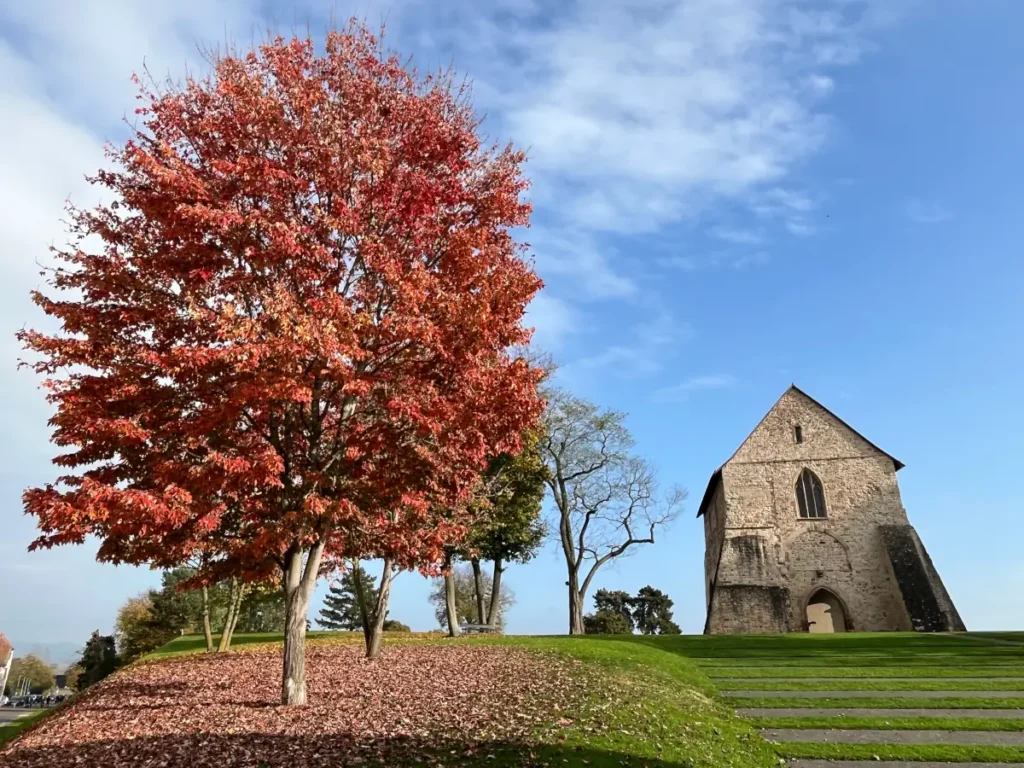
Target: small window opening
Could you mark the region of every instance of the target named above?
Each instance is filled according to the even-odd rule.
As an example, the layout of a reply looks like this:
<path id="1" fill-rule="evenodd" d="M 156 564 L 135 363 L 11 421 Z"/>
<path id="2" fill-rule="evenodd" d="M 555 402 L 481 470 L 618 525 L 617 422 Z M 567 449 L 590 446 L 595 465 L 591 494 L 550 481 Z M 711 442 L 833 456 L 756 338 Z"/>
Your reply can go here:
<path id="1" fill-rule="evenodd" d="M 794 430 L 795 442 L 799 444 L 803 442 L 803 433 L 801 425 L 795 425 Z"/>

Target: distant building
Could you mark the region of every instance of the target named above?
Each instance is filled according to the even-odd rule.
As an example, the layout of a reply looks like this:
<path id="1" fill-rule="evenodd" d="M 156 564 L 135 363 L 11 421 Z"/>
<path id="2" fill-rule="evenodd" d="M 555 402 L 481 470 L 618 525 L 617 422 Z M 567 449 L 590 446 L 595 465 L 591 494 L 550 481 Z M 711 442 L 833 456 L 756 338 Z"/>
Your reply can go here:
<path id="1" fill-rule="evenodd" d="M 889 630 L 960 631 L 966 629 L 902 504 L 896 474 L 903 464 L 880 449 L 794 385 L 786 391 L 729 460 L 713 473 L 698 512 L 705 524 L 706 633 L 885 631 Z"/>
<path id="2" fill-rule="evenodd" d="M 0 698 L 4 695 L 6 685 L 8 677 L 13 660 L 13 647 L 1 631 L 0 633 Z"/>

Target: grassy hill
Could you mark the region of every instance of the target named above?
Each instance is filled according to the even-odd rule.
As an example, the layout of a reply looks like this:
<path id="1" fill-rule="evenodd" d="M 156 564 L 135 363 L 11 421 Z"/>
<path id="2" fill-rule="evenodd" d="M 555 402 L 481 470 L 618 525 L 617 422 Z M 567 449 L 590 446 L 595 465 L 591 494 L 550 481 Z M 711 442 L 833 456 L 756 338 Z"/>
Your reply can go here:
<path id="1" fill-rule="evenodd" d="M 202 655 L 202 638 L 180 637 L 142 661 L 113 676 L 0 752 L 0 763 L 12 766 L 103 764 L 106 768 L 134 764 L 161 765 L 281 765 L 298 756 L 326 755 L 326 765 L 346 764 L 340 757 L 359 751 L 359 762 L 388 764 L 530 766 L 766 768 L 779 765 L 773 749 L 716 697 L 710 681 L 671 638 L 611 637 L 521 637 L 449 639 L 389 636 L 378 674 L 360 658 L 359 635 L 311 632 L 309 666 L 311 706 L 295 714 L 276 706 L 280 672 L 278 635 L 240 635 L 231 654 Z M 384 732 L 359 718 L 359 708 L 388 723 Z M 350 684 L 347 669 L 363 676 L 358 685 Z M 431 722 L 431 713 L 443 713 L 447 722 Z M 540 665 L 521 673 L 522 663 Z M 475 671 L 486 666 L 483 680 Z"/>
<path id="2" fill-rule="evenodd" d="M 785 759 L 795 768 L 818 768 L 827 764 L 894 766 L 929 760 L 945 763 L 1024 765 L 1024 653 L 1020 635 L 920 635 L 909 633 L 824 635 L 643 637 L 637 636 L 446 638 L 401 634 L 389 635 L 381 660 L 367 663 L 361 656 L 361 636 L 344 633 L 311 633 L 308 664 L 310 707 L 279 708 L 280 636 L 240 635 L 231 654 L 203 654 L 201 637 L 181 637 L 87 692 L 0 751 L 0 764 L 17 768 L 79 764 L 170 766 L 293 765 L 566 766 L 675 768 L 768 768 Z"/>

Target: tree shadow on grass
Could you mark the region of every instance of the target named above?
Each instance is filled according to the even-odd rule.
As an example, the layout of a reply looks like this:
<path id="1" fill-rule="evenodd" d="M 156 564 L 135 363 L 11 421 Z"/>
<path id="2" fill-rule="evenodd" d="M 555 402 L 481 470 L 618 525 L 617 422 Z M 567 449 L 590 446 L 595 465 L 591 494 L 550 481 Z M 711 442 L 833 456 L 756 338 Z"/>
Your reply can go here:
<path id="1" fill-rule="evenodd" d="M 670 761 L 587 747 L 545 744 L 518 744 L 506 742 L 464 742 L 433 738 L 397 737 L 361 742 L 346 734 L 296 735 L 191 733 L 176 735 L 144 737 L 31 746 L 19 739 L 0 751 L 0 763 L 6 768 L 61 768 L 73 766 L 172 768 L 279 768 L 350 766 L 369 768 L 400 766 L 522 768 L 689 768 L 698 764 L 687 760 Z"/>

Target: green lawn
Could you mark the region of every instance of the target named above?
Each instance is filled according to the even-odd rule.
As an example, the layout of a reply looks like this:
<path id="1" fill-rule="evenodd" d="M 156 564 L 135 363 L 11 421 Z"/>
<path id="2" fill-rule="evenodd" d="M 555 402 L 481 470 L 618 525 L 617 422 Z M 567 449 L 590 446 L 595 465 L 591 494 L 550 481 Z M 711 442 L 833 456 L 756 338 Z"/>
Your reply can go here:
<path id="1" fill-rule="evenodd" d="M 787 742 L 776 746 L 780 755 L 787 758 L 878 761 L 923 761 L 944 762 L 1017 763 L 1024 762 L 1024 748 L 999 746 L 907 745 L 867 744 L 812 744 Z"/>
<path id="2" fill-rule="evenodd" d="M 732 707 L 807 709 L 808 717 L 760 715 L 747 721 L 759 728 L 864 730 L 918 730 L 1019 732 L 1024 729 L 1024 697 L 1002 698 L 998 692 L 1024 691 L 1024 680 L 999 680 L 1024 675 L 1024 645 L 1009 644 L 1007 635 L 974 635 L 850 634 L 769 637 L 706 638 L 688 641 L 688 650 L 697 663 L 714 681 L 719 691 L 758 691 L 764 694 L 746 697 L 722 696 Z M 966 762 L 1024 762 L 1024 748 L 938 745 L 844 744 L 831 739 L 826 743 L 784 742 L 775 745 L 781 757 L 830 760 Z M 1021 709 L 1021 718 L 897 716 L 877 717 L 813 715 L 813 709 Z M 884 696 L 888 692 L 950 692 L 941 698 Z M 837 695 L 824 698 L 794 698 L 787 693 L 803 691 L 834 691 Z M 878 691 L 878 696 L 848 699 L 837 694 L 852 691 Z M 979 698 L 956 695 L 963 691 L 986 691 L 993 695 Z"/>
<path id="3" fill-rule="evenodd" d="M 747 718 L 750 723 L 759 728 L 807 728 L 897 730 L 920 730 L 1017 731 L 1024 731 L 1024 710 L 1019 718 L 969 718 L 947 717 L 893 717 L 822 716 L 794 717 L 755 717 Z"/>
<path id="4" fill-rule="evenodd" d="M 1001 632 L 991 632 L 969 633 L 977 637 L 988 638 L 1005 641 L 1020 643 L 1024 643 L 1024 632 L 1016 631 L 1005 631 Z"/>
<path id="5" fill-rule="evenodd" d="M 728 667 L 703 663 L 702 667 L 708 675 L 720 685 L 733 678 L 849 678 L 853 679 L 866 678 L 884 679 L 889 678 L 1008 678 L 1019 677 L 1024 685 L 1024 666 L 992 665 L 977 665 L 933 666 L 921 664 L 909 666 L 842 667 L 828 666 L 783 666 L 737 665 Z"/>
<path id="6" fill-rule="evenodd" d="M 32 712 L 21 717 L 16 720 L 0 723 L 0 747 L 20 733 L 41 720 L 46 716 L 51 713 L 51 709 L 41 709 Z"/>
<path id="7" fill-rule="evenodd" d="M 767 743 L 755 730 L 762 727 L 903 730 L 921 729 L 1007 731 L 1024 730 L 1024 698 L 956 696 L 957 690 L 1024 691 L 1024 683 L 991 678 L 1024 676 L 1024 645 L 1007 645 L 1002 636 L 990 638 L 906 633 L 744 636 L 468 637 L 453 641 L 433 635 L 396 633 L 386 636 L 386 644 L 451 643 L 506 645 L 569 656 L 582 662 L 584 673 L 604 682 L 578 712 L 566 713 L 573 725 L 556 729 L 538 727 L 538 742 L 528 750 L 538 764 L 599 768 L 687 766 L 691 768 L 765 768 L 778 765 L 779 757 L 1003 762 L 1024 761 L 1024 748 L 923 745 Z M 732 707 L 947 709 L 1022 709 L 1022 718 L 836 717 L 763 717 L 741 720 L 732 713 Z M 519 766 L 524 758 L 521 746 L 491 744 L 477 756 L 460 756 L 460 766 Z M 944 697 L 790 698 L 785 691 L 951 691 Z M 204 651 L 203 637 L 187 636 L 177 638 L 142 661 L 157 664 L 164 658 Z M 362 643 L 360 633 L 310 632 L 310 644 Z M 235 650 L 282 642 L 279 634 L 236 635 Z M 720 695 L 727 690 L 762 690 L 763 696 L 738 698 Z"/>
<path id="8" fill-rule="evenodd" d="M 510 645 L 531 650 L 568 656 L 583 663 L 582 673 L 590 679 L 600 678 L 602 685 L 587 701 L 581 711 L 566 714 L 572 725 L 553 729 L 544 724 L 536 730 L 541 741 L 528 748 L 532 763 L 540 765 L 601 768 L 688 766 L 692 768 L 777 768 L 779 756 L 751 725 L 736 716 L 729 705 L 718 699 L 714 685 L 686 653 L 686 643 L 677 638 L 652 638 L 616 636 L 594 637 L 466 637 L 455 641 L 426 635 L 396 633 L 386 637 L 385 643 L 459 643 L 489 645 Z M 477 758 L 461 756 L 459 766 L 521 766 L 524 761 L 523 747 L 490 743 Z M 177 638 L 141 661 L 146 664 L 159 663 L 168 657 L 204 651 L 205 643 L 201 637 L 189 636 Z M 316 632 L 308 634 L 310 644 L 362 643 L 361 634 Z M 233 650 L 280 643 L 282 636 L 273 634 L 236 635 Z"/>
<path id="9" fill-rule="evenodd" d="M 730 697 L 726 700 L 732 706 L 738 708 L 764 707 L 785 708 L 843 708 L 850 709 L 873 708 L 916 709 L 1024 709 L 1024 698 L 941 697 L 927 698 L 901 697 L 827 698 L 801 698 L 773 697 L 769 695 L 765 697 Z"/>
<path id="10" fill-rule="evenodd" d="M 847 680 L 757 681 L 722 680 L 716 684 L 721 691 L 739 690 L 760 691 L 979 691 L 1024 691 L 1024 681 L 1008 681 L 981 679 L 967 681 L 955 680 L 942 681 L 922 680 L 853 679 Z"/>
<path id="11" fill-rule="evenodd" d="M 961 636 L 900 633 L 824 635 L 629 637 L 543 637 L 467 638 L 460 642 L 514 645 L 570 655 L 614 679 L 625 693 L 613 707 L 602 706 L 600 716 L 581 719 L 579 728 L 568 731 L 564 742 L 543 744 L 533 751 L 534 756 L 551 764 L 584 766 L 673 765 L 769 766 L 777 761 L 752 729 L 761 727 L 914 730 L 922 729 L 1008 731 L 1024 730 L 1024 698 L 976 698 L 955 696 L 960 690 L 1024 691 L 1024 682 L 993 680 L 1024 675 L 1024 648 Z M 784 757 L 1005 762 L 1024 760 L 1024 750 L 1011 747 L 984 747 L 786 743 L 772 746 Z M 865 708 L 1023 709 L 1021 719 L 897 717 L 760 717 L 743 723 L 728 715 L 727 708 L 738 707 Z M 951 696 L 938 698 L 895 697 L 798 699 L 784 697 L 785 691 L 952 691 Z M 160 655 L 201 649 L 201 640 L 182 638 L 161 649 Z M 718 697 L 720 706 L 710 700 L 724 690 L 764 690 L 764 698 Z M 497 751 L 486 764 L 514 765 L 519 753 Z M 357 642 L 359 638 L 317 633 L 312 642 Z M 242 644 L 274 641 L 266 635 L 240 638 Z M 394 637 L 391 641 L 430 642 L 420 639 Z M 642 696 L 631 696 L 627 691 L 642 689 Z M 791 682 L 771 678 L 800 678 Z"/>

